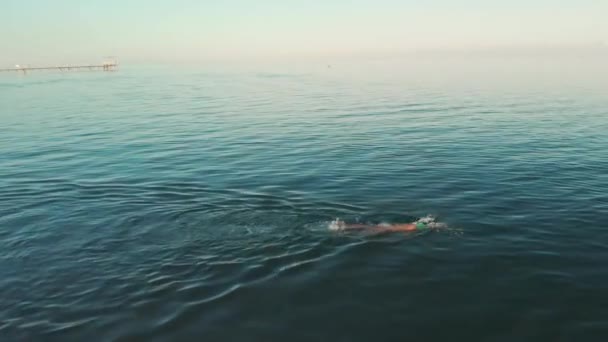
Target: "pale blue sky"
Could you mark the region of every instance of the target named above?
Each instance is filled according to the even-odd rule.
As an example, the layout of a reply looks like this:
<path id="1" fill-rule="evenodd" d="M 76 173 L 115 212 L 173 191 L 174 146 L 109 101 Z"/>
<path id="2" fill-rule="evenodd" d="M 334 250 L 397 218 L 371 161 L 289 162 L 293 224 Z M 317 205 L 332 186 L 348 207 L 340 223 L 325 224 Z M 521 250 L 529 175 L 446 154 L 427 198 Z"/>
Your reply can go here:
<path id="1" fill-rule="evenodd" d="M 0 4 L 0 64 L 38 62 L 47 60 L 59 63 L 98 59 L 106 55 L 117 55 L 124 61 L 182 61 L 330 56 L 368 56 L 397 54 L 410 51 L 430 50 L 550 47 L 599 45 L 608 43 L 608 0 L 511 0 L 507 1 L 477 0 L 429 0 L 423 1 L 401 0 L 214 0 L 3 0 Z"/>

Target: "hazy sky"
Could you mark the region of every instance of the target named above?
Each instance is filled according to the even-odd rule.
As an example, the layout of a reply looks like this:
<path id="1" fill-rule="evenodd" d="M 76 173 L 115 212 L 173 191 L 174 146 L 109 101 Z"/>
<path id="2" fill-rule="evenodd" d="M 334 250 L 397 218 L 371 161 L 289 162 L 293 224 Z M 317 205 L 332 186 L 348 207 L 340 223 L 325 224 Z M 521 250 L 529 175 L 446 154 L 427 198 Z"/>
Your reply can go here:
<path id="1" fill-rule="evenodd" d="M 57 63 L 99 59 L 107 55 L 117 55 L 124 61 L 185 61 L 233 59 L 310 57 L 320 56 L 382 56 L 420 50 L 467 50 L 517 48 L 561 48 L 569 46 L 605 46 L 608 41 L 608 0 L 348 0 L 70 0 L 1 0 L 0 5 L 0 64 L 8 65 L 49 60 Z"/>

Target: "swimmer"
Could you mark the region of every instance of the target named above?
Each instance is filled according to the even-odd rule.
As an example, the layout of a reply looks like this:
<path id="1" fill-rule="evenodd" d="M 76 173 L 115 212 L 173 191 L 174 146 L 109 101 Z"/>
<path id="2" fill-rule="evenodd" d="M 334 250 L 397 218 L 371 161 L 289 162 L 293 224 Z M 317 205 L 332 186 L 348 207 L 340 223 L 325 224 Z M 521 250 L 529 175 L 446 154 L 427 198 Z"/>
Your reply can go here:
<path id="1" fill-rule="evenodd" d="M 425 231 L 434 228 L 440 228 L 442 225 L 435 223 L 433 217 L 425 217 L 411 223 L 402 223 L 390 224 L 384 223 L 376 225 L 360 224 L 350 224 L 338 219 L 334 220 L 330 225 L 330 230 L 367 230 L 375 232 L 402 232 Z"/>

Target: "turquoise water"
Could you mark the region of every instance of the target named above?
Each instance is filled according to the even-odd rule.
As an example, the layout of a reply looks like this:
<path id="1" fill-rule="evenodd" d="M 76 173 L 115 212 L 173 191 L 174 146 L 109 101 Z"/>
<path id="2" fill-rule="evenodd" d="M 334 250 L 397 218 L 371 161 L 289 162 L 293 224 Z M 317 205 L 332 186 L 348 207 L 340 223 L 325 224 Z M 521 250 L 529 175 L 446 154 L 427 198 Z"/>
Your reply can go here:
<path id="1" fill-rule="evenodd" d="M 75 72 L 0 76 L 0 335 L 5 341 L 135 340 L 276 341 L 288 340 L 385 341 L 573 341 L 604 341 L 608 331 L 608 230 L 608 74 L 607 69 L 495 63 L 468 69 L 432 64 L 395 68 L 378 63 L 344 65 L 272 66 L 235 69 L 125 66 L 115 73 Z M 329 231 L 328 225 L 336 216 L 350 222 L 408 222 L 430 214 L 449 228 L 433 232 L 375 235 Z"/>

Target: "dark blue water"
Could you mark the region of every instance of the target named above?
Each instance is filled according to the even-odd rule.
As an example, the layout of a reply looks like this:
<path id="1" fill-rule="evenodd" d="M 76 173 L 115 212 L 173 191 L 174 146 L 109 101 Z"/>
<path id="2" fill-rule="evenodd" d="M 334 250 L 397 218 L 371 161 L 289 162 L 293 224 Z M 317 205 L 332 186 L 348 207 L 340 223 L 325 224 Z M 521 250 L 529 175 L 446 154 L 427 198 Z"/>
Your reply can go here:
<path id="1" fill-rule="evenodd" d="M 608 330 L 608 71 L 512 66 L 506 71 L 500 63 L 467 71 L 456 68 L 391 69 L 373 63 L 364 65 L 219 70 L 206 68 L 126 67 L 115 73 L 43 73 L 0 77 L 0 341 L 179 341 L 371 341 L 606 341 Z M 336 217 L 353 222 L 408 222 L 431 213 L 448 229 L 410 234 L 366 234 L 329 231 L 328 223 Z"/>

